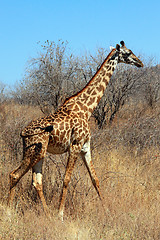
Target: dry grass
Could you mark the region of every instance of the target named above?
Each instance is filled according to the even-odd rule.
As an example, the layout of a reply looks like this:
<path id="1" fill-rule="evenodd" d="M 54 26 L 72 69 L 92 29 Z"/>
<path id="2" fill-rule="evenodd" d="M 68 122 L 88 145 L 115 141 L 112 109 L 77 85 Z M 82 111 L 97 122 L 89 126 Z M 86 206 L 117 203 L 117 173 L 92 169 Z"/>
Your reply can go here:
<path id="1" fill-rule="evenodd" d="M 21 126 L 28 121 L 29 118 L 35 118 L 39 113 L 27 107 L 25 109 L 19 106 L 12 107 L 13 113 L 7 105 L 2 115 L 6 114 L 6 122 L 1 121 L 1 131 L 12 127 L 13 134 L 11 139 L 9 139 L 9 133 L 6 134 L 9 140 L 4 142 L 4 135 L 2 134 L 1 142 L 0 159 L 0 239 L 52 239 L 101 240 L 124 240 L 139 239 L 143 240 L 160 239 L 160 171 L 159 132 L 159 109 L 149 110 L 139 113 L 138 108 L 118 113 L 120 117 L 113 124 L 113 125 L 102 130 L 95 129 L 92 122 L 92 152 L 93 160 L 97 174 L 99 178 L 102 191 L 105 201 L 105 206 L 106 214 L 104 211 L 89 178 L 87 171 L 81 160 L 77 161 L 72 180 L 70 184 L 66 202 L 65 217 L 63 224 L 57 216 L 57 212 L 58 204 L 66 162 L 66 156 L 47 156 L 44 166 L 44 192 L 51 214 L 51 218 L 48 218 L 44 215 L 43 210 L 35 191 L 31 186 L 31 171 L 18 183 L 13 209 L 7 208 L 8 184 L 8 173 L 16 167 L 19 163 L 21 155 L 21 144 L 14 152 L 10 147 L 10 142 L 14 139 L 15 142 L 19 142 L 18 133 L 13 129 L 17 126 Z"/>

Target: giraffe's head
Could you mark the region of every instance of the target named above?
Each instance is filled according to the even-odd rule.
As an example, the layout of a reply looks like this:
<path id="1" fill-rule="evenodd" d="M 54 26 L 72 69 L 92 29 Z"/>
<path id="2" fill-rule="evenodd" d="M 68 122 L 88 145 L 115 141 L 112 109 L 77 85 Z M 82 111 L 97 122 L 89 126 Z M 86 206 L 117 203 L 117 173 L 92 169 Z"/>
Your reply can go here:
<path id="1" fill-rule="evenodd" d="M 116 50 L 116 54 L 118 57 L 118 63 L 124 63 L 132 65 L 134 65 L 140 68 L 141 67 L 143 67 L 143 63 L 137 58 L 131 50 L 126 48 L 124 41 L 122 41 L 120 42 L 121 46 L 117 44 L 116 47 L 115 52 Z"/>

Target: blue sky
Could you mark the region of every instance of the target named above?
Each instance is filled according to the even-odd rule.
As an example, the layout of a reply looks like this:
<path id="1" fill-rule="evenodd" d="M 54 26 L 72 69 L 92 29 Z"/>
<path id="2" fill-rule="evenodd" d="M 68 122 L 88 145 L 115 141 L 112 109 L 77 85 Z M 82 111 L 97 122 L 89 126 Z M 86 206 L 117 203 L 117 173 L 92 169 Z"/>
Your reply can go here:
<path id="1" fill-rule="evenodd" d="M 154 0 L 106 0 L 46 0 L 7 0 L 1 1 L 0 8 L 0 81 L 12 87 L 18 81 L 22 79 L 25 73 L 25 68 L 28 60 L 33 57 L 36 57 L 39 49 L 37 43 L 39 41 L 43 43 L 45 40 L 56 41 L 60 39 L 69 41 L 69 46 L 74 53 L 80 54 L 87 50 L 93 53 L 97 47 L 109 48 L 110 45 L 114 45 L 123 39 L 127 46 L 136 54 L 142 53 L 147 57 L 155 57 L 158 63 L 160 62 L 160 0 Z"/>

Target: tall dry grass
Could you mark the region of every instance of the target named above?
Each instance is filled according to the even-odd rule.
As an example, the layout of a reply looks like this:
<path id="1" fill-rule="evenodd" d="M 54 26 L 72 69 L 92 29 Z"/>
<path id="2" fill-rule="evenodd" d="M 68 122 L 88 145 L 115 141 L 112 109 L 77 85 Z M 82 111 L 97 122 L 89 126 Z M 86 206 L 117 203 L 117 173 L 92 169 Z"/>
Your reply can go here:
<path id="1" fill-rule="evenodd" d="M 105 202 L 105 212 L 100 202 L 92 185 L 87 171 L 80 158 L 77 161 L 69 188 L 66 203 L 64 220 L 63 224 L 57 216 L 57 212 L 62 182 L 65 170 L 66 160 L 66 155 L 58 156 L 47 155 L 43 168 L 44 174 L 44 192 L 46 200 L 50 210 L 51 217 L 47 218 L 44 214 L 40 201 L 37 197 L 35 189 L 31 185 L 31 172 L 27 173 L 18 184 L 12 210 L 7 207 L 7 200 L 9 187 L 8 180 L 8 175 L 10 171 L 17 167 L 21 159 L 22 145 L 18 134 L 23 126 L 31 119 L 35 118 L 40 115 L 39 111 L 30 107 L 13 105 L 5 105 L 1 111 L 1 127 L 0 172 L 0 239 L 56 239 L 81 240 L 96 239 L 115 240 L 142 239 L 140 240 L 160 239 L 160 157 L 159 144 L 160 128 L 159 120 L 160 112 L 158 106 L 154 109 L 145 108 L 141 105 L 137 106 L 127 106 L 120 111 L 119 116 L 111 126 L 107 126 L 101 130 L 95 127 L 94 123 L 91 124 L 92 134 L 92 156 L 96 171 L 99 178 L 101 187 Z"/>

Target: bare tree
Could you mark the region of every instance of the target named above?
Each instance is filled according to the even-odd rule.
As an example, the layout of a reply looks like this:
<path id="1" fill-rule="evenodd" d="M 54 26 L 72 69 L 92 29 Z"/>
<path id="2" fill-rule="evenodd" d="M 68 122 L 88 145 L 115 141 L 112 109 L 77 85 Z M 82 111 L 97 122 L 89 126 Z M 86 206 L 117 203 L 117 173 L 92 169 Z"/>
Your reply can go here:
<path id="1" fill-rule="evenodd" d="M 6 98 L 5 94 L 5 90 L 6 86 L 4 83 L 0 82 L 0 103 L 4 102 L 5 98 Z"/>
<path id="2" fill-rule="evenodd" d="M 143 80 L 144 96 L 146 101 L 148 105 L 152 108 L 154 108 L 155 104 L 157 103 L 160 98 L 160 67 L 158 64 L 157 66 L 148 68 L 146 73 L 146 77 L 144 82 Z"/>
<path id="3" fill-rule="evenodd" d="M 27 69 L 26 77 L 25 78 L 18 87 L 17 89 L 19 101 L 24 101 L 29 102 L 33 104 L 38 104 L 44 113 L 49 113 L 53 111 L 56 111 L 61 104 L 64 99 L 69 96 L 74 92 L 76 87 L 73 83 L 77 77 L 78 61 L 73 55 L 69 53 L 69 51 L 67 47 L 68 43 L 63 41 L 59 40 L 57 44 L 55 42 L 51 42 L 47 40 L 44 45 L 41 46 L 42 50 L 38 58 L 32 58 Z"/>

